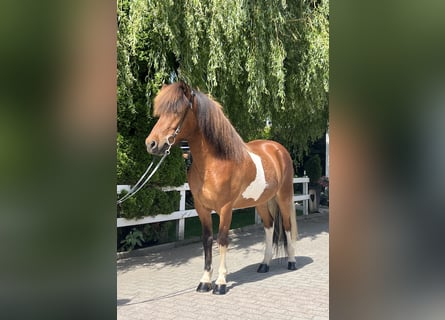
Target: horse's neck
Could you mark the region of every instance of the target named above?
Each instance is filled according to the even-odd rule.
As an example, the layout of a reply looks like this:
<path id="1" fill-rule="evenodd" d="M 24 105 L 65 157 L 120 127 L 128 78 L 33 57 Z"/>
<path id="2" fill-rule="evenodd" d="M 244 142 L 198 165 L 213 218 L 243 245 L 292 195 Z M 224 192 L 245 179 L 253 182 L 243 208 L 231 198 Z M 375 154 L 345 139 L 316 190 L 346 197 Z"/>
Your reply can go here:
<path id="1" fill-rule="evenodd" d="M 188 140 L 188 142 L 192 156 L 193 165 L 201 172 L 211 169 L 216 170 L 218 166 L 217 164 L 221 161 L 215 154 L 214 147 L 207 142 L 199 133 L 192 138 Z"/>
<path id="2" fill-rule="evenodd" d="M 190 139 L 188 142 L 192 156 L 193 162 L 201 167 L 205 167 L 209 163 L 211 163 L 215 159 L 213 147 L 210 145 L 203 139 L 199 135 L 193 139 Z"/>

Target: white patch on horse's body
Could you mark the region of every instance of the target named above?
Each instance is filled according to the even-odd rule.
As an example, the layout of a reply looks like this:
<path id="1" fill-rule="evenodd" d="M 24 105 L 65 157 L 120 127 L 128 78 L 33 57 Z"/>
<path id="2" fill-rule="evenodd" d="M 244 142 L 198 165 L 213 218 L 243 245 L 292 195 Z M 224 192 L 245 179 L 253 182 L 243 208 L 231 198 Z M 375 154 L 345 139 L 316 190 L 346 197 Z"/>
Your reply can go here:
<path id="1" fill-rule="evenodd" d="M 258 155 L 254 154 L 255 153 L 248 152 L 254 163 L 256 168 L 256 177 L 245 190 L 241 195 L 246 199 L 252 198 L 255 202 L 259 198 L 266 188 L 267 186 L 264 170 L 261 159 Z"/>

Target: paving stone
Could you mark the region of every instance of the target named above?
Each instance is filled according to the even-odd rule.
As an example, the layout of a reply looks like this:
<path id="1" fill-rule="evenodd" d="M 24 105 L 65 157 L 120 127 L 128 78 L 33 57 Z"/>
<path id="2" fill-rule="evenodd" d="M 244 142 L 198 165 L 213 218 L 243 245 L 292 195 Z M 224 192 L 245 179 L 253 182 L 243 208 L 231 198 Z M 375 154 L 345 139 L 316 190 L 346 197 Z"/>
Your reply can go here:
<path id="1" fill-rule="evenodd" d="M 141 255 L 118 260 L 117 265 L 117 319 L 122 320 L 155 319 L 159 320 L 172 319 L 307 319 L 321 320 L 329 318 L 329 248 L 328 211 L 304 220 L 298 220 L 300 238 L 297 242 L 296 252 L 298 269 L 294 271 L 287 270 L 287 262 L 283 250 L 278 252 L 282 255 L 274 257 L 268 274 L 257 274 L 256 269 L 263 258 L 264 250 L 264 229 L 260 226 L 249 227 L 242 231 L 232 233 L 227 256 L 228 280 L 228 293 L 220 297 L 210 293 L 197 293 L 196 289 L 203 272 L 203 255 L 201 243 L 191 243 L 180 247 L 154 250 Z M 213 281 L 217 278 L 219 259 L 218 249 L 216 244 L 213 249 Z"/>

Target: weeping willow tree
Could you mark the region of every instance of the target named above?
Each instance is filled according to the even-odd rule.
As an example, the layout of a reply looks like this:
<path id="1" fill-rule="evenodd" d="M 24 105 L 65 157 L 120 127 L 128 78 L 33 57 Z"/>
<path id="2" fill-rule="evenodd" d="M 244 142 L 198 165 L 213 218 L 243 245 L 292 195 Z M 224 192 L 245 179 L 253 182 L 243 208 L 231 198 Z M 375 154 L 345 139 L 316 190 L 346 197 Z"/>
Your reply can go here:
<path id="1" fill-rule="evenodd" d="M 199 90 L 210 94 L 223 105 L 226 114 L 240 134 L 247 141 L 258 138 L 271 138 L 283 143 L 290 151 L 297 164 L 307 152 L 309 144 L 325 134 L 328 123 L 328 1 L 242 0 L 118 0 L 118 44 L 118 183 L 132 183 L 143 170 L 148 158 L 144 145 L 144 139 L 156 121 L 152 116 L 152 101 L 163 84 L 182 79 Z M 185 180 L 183 161 L 177 152 L 161 171 L 169 173 L 157 179 L 160 184 L 179 184 Z M 272 127 L 266 127 L 266 121 L 271 121 Z"/>

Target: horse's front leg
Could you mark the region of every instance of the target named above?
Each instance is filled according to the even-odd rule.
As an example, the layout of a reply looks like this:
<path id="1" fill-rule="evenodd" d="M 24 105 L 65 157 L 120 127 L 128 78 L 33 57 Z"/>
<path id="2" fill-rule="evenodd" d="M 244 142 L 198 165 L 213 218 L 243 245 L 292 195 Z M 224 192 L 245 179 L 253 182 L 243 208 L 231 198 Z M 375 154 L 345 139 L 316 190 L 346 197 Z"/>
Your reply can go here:
<path id="1" fill-rule="evenodd" d="M 204 273 L 197 288 L 197 292 L 209 292 L 212 288 L 212 255 L 213 236 L 212 225 L 212 220 L 210 211 L 206 212 L 199 212 L 199 216 L 202 226 L 202 237 L 204 252 L 205 261 L 204 264 Z"/>
<path id="2" fill-rule="evenodd" d="M 228 235 L 232 218 L 232 207 L 230 206 L 222 209 L 220 213 L 220 222 L 218 236 L 218 240 L 220 255 L 220 265 L 218 271 L 219 272 L 218 277 L 215 283 L 215 286 L 213 290 L 213 294 L 221 295 L 226 293 L 227 289 L 226 277 L 228 273 L 226 263 L 226 255 L 228 248 Z"/>

